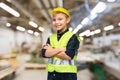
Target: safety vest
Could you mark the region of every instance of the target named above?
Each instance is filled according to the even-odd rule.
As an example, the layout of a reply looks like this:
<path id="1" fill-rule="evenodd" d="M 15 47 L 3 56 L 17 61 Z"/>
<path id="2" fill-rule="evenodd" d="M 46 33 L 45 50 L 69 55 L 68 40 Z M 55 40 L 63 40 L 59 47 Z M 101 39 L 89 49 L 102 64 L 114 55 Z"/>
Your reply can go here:
<path id="1" fill-rule="evenodd" d="M 46 66 L 46 70 L 49 72 L 53 72 L 54 71 L 62 73 L 76 73 L 77 71 L 76 61 L 77 57 L 76 54 L 72 60 L 67 60 L 61 59 L 57 57 L 54 56 L 54 57 L 48 59 L 48 62 Z M 67 32 L 61 37 L 59 41 L 58 42 L 57 35 L 58 34 L 54 34 L 50 36 L 50 45 L 55 48 L 65 47 L 65 49 L 69 41 L 73 34 L 74 33 L 69 31 Z"/>

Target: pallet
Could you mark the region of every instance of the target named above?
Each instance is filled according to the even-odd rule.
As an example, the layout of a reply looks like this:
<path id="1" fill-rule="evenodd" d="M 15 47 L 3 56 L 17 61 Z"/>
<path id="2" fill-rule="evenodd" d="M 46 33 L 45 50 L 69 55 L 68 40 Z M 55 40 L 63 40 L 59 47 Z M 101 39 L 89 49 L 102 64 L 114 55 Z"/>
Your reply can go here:
<path id="1" fill-rule="evenodd" d="M 45 69 L 46 65 L 44 64 L 31 63 L 26 63 L 25 68 L 26 69 Z"/>

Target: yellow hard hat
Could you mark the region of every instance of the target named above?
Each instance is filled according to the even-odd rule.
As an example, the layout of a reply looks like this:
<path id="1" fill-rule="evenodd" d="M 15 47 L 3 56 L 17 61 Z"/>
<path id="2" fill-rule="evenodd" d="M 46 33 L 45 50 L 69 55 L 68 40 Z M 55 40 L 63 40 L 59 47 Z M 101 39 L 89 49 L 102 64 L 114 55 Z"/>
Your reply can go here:
<path id="1" fill-rule="evenodd" d="M 70 17 L 70 15 L 68 11 L 69 10 L 64 9 L 66 8 L 60 7 L 56 7 L 58 8 L 54 8 L 54 9 L 50 11 L 50 15 L 54 14 L 56 12 L 61 12 L 65 14 L 69 17 Z"/>

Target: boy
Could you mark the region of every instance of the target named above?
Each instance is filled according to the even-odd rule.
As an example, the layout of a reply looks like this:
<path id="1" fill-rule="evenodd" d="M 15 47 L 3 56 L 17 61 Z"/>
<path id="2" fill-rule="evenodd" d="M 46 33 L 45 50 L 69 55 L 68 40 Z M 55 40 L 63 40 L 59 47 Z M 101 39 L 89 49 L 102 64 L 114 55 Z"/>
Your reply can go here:
<path id="1" fill-rule="evenodd" d="M 77 80 L 77 68 L 76 64 L 77 50 L 79 47 L 79 41 L 76 35 L 72 32 L 68 30 L 68 26 L 67 26 L 71 19 L 69 12 L 64 8 L 58 7 L 59 8 L 54 8 L 50 13 L 52 20 L 52 24 L 55 28 L 57 31 L 57 33 L 53 34 L 48 38 L 47 43 L 48 44 L 44 45 L 41 52 L 42 56 L 48 58 L 48 62 L 46 66 L 46 70 L 48 71 L 48 75 L 47 80 Z"/>

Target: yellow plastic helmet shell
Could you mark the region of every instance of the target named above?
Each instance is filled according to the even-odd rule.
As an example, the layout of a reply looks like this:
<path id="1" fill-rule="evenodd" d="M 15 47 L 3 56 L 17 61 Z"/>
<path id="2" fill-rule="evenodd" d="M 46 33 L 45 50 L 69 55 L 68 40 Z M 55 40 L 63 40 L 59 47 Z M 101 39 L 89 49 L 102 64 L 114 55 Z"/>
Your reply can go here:
<path id="1" fill-rule="evenodd" d="M 51 15 L 57 12 L 61 12 L 65 14 L 69 17 L 70 17 L 70 15 L 68 11 L 69 10 L 64 9 L 66 8 L 60 7 L 56 7 L 58 8 L 54 8 L 54 9 L 50 11 L 50 15 Z"/>

